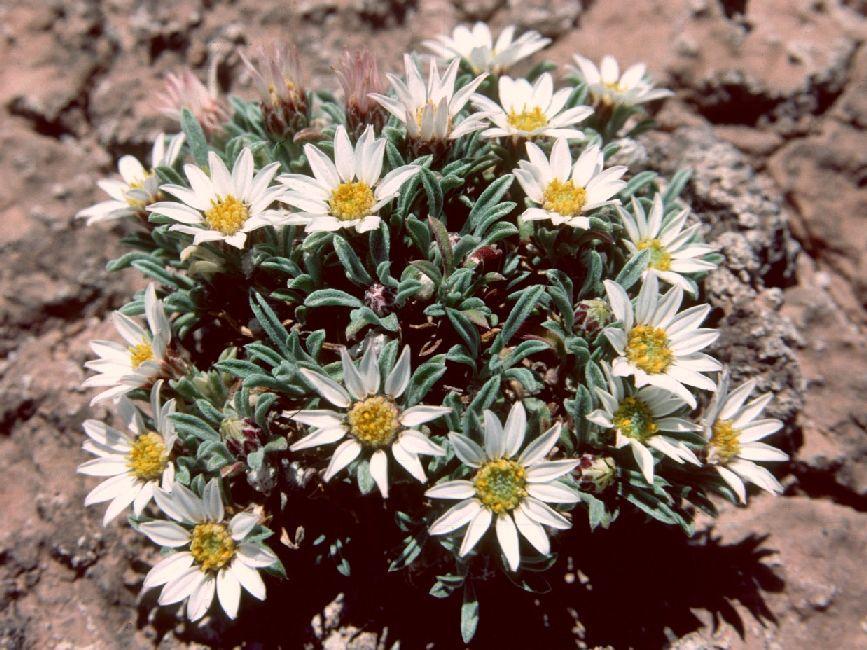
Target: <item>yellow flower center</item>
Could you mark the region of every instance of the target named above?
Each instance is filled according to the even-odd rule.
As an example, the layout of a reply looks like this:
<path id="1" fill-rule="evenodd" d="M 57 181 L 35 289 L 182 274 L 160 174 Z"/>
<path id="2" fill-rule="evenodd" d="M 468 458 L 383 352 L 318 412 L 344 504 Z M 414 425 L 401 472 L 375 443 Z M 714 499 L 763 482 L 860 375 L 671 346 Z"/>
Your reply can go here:
<path id="1" fill-rule="evenodd" d="M 368 398 L 353 405 L 347 416 L 351 433 L 359 442 L 374 447 L 382 447 L 388 445 L 393 439 L 399 427 L 399 411 L 393 403 L 384 397 L 377 396 Z"/>
<path id="2" fill-rule="evenodd" d="M 205 219 L 210 228 L 225 235 L 234 235 L 242 228 L 249 216 L 249 211 L 247 206 L 232 195 L 228 195 L 220 200 L 211 200 L 211 206 L 205 213 Z"/>
<path id="3" fill-rule="evenodd" d="M 128 184 L 127 191 L 142 190 L 149 179 L 155 176 L 155 172 L 151 170 L 152 171 L 146 171 L 143 177 Z M 127 203 L 132 207 L 138 209 L 143 209 L 150 201 L 128 196 L 126 198 Z M 152 197 L 150 200 L 154 200 Z"/>
<path id="4" fill-rule="evenodd" d="M 375 202 L 374 194 L 370 186 L 361 181 L 340 183 L 333 191 L 329 203 L 331 214 L 338 219 L 345 221 L 357 219 L 368 215 L 369 211 Z"/>
<path id="5" fill-rule="evenodd" d="M 645 372 L 651 374 L 658 374 L 666 372 L 672 363 L 674 355 L 669 346 L 668 338 L 664 329 L 642 324 L 635 327 L 629 332 L 626 349 L 626 356 L 633 364 Z"/>
<path id="6" fill-rule="evenodd" d="M 586 190 L 581 187 L 577 187 L 570 181 L 563 182 L 558 179 L 554 179 L 548 185 L 544 193 L 543 200 L 543 208 L 548 211 L 557 213 L 563 216 L 570 217 L 578 215 L 581 211 L 586 202 Z"/>
<path id="7" fill-rule="evenodd" d="M 486 463 L 480 467 L 474 478 L 474 485 L 477 497 L 485 507 L 498 514 L 514 510 L 521 502 L 527 494 L 526 485 L 526 473 L 525 468 L 515 461 L 504 459 L 497 459 Z"/>
<path id="8" fill-rule="evenodd" d="M 633 396 L 625 398 L 619 405 L 613 417 L 613 423 L 623 436 L 642 441 L 658 433 L 658 426 L 655 422 L 650 407 L 643 401 Z"/>
<path id="9" fill-rule="evenodd" d="M 133 443 L 127 459 L 127 463 L 132 474 L 137 478 L 143 481 L 149 481 L 158 479 L 167 465 L 169 455 L 162 436 L 155 432 L 149 432 L 138 436 Z"/>
<path id="10" fill-rule="evenodd" d="M 636 245 L 639 250 L 651 249 L 649 267 L 661 271 L 669 271 L 672 258 L 659 239 L 643 239 Z"/>
<path id="11" fill-rule="evenodd" d="M 193 530 L 191 537 L 190 552 L 202 571 L 212 571 L 221 569 L 232 560 L 236 552 L 236 547 L 229 531 L 225 525 L 217 523 L 199 523 Z"/>
<path id="12" fill-rule="evenodd" d="M 607 90 L 615 92 L 620 92 L 624 91 L 624 88 L 619 81 L 615 82 L 603 82 L 602 86 L 603 85 Z"/>
<path id="13" fill-rule="evenodd" d="M 151 344 L 148 342 L 144 341 L 128 349 L 129 350 L 130 356 L 130 362 L 133 369 L 138 368 L 143 363 L 153 359 L 153 350 Z"/>
<path id="14" fill-rule="evenodd" d="M 531 110 L 525 107 L 523 111 L 518 113 L 513 110 L 510 110 L 507 117 L 508 123 L 517 130 L 525 132 L 531 132 L 545 127 L 548 123 L 548 119 L 540 107 L 536 106 Z"/>
<path id="15" fill-rule="evenodd" d="M 741 447 L 739 438 L 740 432 L 735 428 L 730 420 L 719 420 L 712 426 L 712 433 L 710 444 L 717 459 L 722 463 L 726 463 L 739 454 Z"/>

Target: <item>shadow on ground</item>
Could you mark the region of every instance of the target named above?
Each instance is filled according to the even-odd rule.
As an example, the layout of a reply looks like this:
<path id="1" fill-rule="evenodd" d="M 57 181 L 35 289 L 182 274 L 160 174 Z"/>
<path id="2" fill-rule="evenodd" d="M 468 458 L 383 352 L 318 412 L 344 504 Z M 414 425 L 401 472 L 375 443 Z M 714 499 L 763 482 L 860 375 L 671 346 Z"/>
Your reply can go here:
<path id="1" fill-rule="evenodd" d="M 614 529 L 592 533 L 576 529 L 560 545 L 579 550 L 570 558 L 563 555 L 543 579 L 541 574 L 529 574 L 530 583 L 538 579 L 536 593 L 523 592 L 502 575 L 474 583 L 481 605 L 481 619 L 473 647 L 575 647 L 576 638 L 592 646 L 659 648 L 704 627 L 710 617 L 715 628 L 724 621 L 744 636 L 744 624 L 739 609 L 765 625 L 777 623 L 762 594 L 782 592 L 785 584 L 765 560 L 776 553 L 765 546 L 766 536 L 752 535 L 735 544 L 723 544 L 710 531 L 688 539 L 679 531 L 637 520 L 620 520 Z M 351 579 L 343 577 L 330 566 L 315 567 L 304 550 L 286 556 L 289 581 L 269 583 L 269 598 L 263 607 L 243 609 L 241 624 L 231 630 L 217 619 L 206 638 L 192 629 L 184 637 L 225 646 L 243 643 L 269 648 L 290 648 L 320 645 L 309 622 L 341 593 L 345 595 L 334 625 L 378 635 L 388 648 L 399 639 L 401 648 L 461 648 L 459 629 L 460 592 L 442 601 L 427 594 L 432 579 L 407 570 L 391 573 L 358 552 L 350 559 L 353 570 Z M 142 603 L 142 623 L 156 595 Z M 373 538 L 382 521 L 373 520 L 368 530 Z M 163 634 L 175 619 L 165 618 Z"/>

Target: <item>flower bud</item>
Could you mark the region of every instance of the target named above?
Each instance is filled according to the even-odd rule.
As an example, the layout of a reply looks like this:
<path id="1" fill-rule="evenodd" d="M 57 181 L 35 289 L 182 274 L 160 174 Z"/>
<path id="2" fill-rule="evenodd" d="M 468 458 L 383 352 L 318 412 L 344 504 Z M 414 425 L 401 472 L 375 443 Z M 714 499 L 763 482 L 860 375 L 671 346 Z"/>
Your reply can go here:
<path id="1" fill-rule="evenodd" d="M 260 105 L 267 130 L 277 139 L 285 139 L 300 131 L 308 126 L 307 105 L 306 95 L 301 83 L 300 65 L 297 50 L 294 46 L 285 44 L 274 44 L 268 48 L 261 47 L 256 50 L 255 65 L 241 52 L 241 58 L 251 75 L 260 95 Z"/>
<path id="2" fill-rule="evenodd" d="M 365 292 L 364 301 L 367 306 L 377 314 L 377 316 L 382 317 L 391 313 L 391 309 L 394 304 L 395 296 L 394 291 L 380 283 L 373 283 Z"/>
<path id="3" fill-rule="evenodd" d="M 223 101 L 219 98 L 215 80 L 215 71 L 212 67 L 211 75 L 213 83 L 206 87 L 195 75 L 191 70 L 186 69 L 177 74 L 169 73 L 166 77 L 164 91 L 157 96 L 155 107 L 158 111 L 180 122 L 182 110 L 186 108 L 192 113 L 202 127 L 206 134 L 213 134 L 221 130 L 222 126 L 229 118 L 229 113 Z"/>
<path id="4" fill-rule="evenodd" d="M 601 493 L 611 485 L 614 480 L 616 467 L 613 458 L 605 456 L 595 456 L 591 454 L 583 454 L 580 459 L 580 463 L 576 471 L 579 475 L 581 489 L 588 492 Z"/>
<path id="5" fill-rule="evenodd" d="M 386 111 L 375 101 L 368 96 L 372 93 L 382 93 L 385 88 L 384 80 L 380 74 L 376 59 L 369 50 L 346 51 L 333 69 L 343 90 L 346 109 L 346 131 L 353 137 L 358 137 L 368 124 L 373 125 L 375 131 L 381 131 L 387 117 Z"/>
<path id="6" fill-rule="evenodd" d="M 574 314 L 576 331 L 586 336 L 594 336 L 610 321 L 612 314 L 610 307 L 606 301 L 602 299 L 581 300 L 576 307 Z"/>

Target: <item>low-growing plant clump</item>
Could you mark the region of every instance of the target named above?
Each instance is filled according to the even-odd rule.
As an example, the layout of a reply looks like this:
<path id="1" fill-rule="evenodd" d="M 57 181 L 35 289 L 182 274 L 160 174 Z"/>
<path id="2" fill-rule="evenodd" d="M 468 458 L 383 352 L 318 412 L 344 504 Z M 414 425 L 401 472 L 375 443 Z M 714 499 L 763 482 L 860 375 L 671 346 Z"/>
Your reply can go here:
<path id="1" fill-rule="evenodd" d="M 721 262 L 681 197 L 689 172 L 669 178 L 628 168 L 636 137 L 654 125 L 642 107 L 671 93 L 654 87 L 641 63 L 621 72 L 610 56 L 597 65 L 580 56 L 559 80 L 555 66 L 543 63 L 521 78 L 511 68 L 548 44 L 540 34 L 507 28 L 495 40 L 484 24 L 423 43 L 433 56 L 405 55 L 403 75 L 381 75 L 369 52 L 347 53 L 335 67 L 343 97 L 304 87 L 295 51 L 281 46 L 243 58 L 262 96 L 256 101 L 222 98 L 188 72 L 171 78 L 159 107 L 180 121 L 180 134 L 156 138 L 150 160 L 119 159 L 120 178 L 99 183 L 111 199 L 80 212 L 90 222 L 125 219 L 129 252 L 109 264 L 110 271 L 133 267 L 151 280 L 146 289 L 113 315 L 118 338 L 94 343 L 86 384 L 117 411 L 111 425 L 88 419 L 81 473 L 103 479 L 87 496 L 86 505 L 106 503 L 104 524 L 127 512 L 131 526 L 165 550 L 142 585 L 159 591 L 159 606 L 181 605 L 192 622 L 209 612 L 235 620 L 242 600 L 267 598 L 263 573 L 289 579 L 280 560 L 306 544 L 319 571 L 353 572 L 345 549 L 360 544 L 370 566 L 406 570 L 438 599 L 461 592 L 460 627 L 465 642 L 473 637 L 481 612 L 473 583 L 503 578 L 530 589 L 523 576 L 551 567 L 570 527 L 610 527 L 628 509 L 691 534 L 695 510 L 714 513 L 711 493 L 745 504 L 748 484 L 776 493 L 782 486 L 759 462 L 785 460 L 787 455 L 761 441 L 781 429 L 780 421 L 761 418 L 771 395 L 752 396 L 754 381 L 730 389 L 727 369 L 705 352 L 719 332 L 702 326 L 711 308 L 701 302 L 701 277 Z M 393 524 L 373 535 L 353 513 L 374 500 Z"/>

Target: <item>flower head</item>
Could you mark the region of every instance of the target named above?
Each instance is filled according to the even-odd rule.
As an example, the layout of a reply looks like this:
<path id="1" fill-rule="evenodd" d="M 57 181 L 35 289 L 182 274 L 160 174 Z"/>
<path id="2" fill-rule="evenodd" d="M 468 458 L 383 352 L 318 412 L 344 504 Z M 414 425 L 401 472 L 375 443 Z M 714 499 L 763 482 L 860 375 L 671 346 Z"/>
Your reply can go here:
<path id="1" fill-rule="evenodd" d="M 221 241 L 238 248 L 243 248 L 249 232 L 266 226 L 283 225 L 286 216 L 280 210 L 268 209 L 282 191 L 280 186 L 268 187 L 277 171 L 280 163 L 271 163 L 254 174 L 254 165 L 252 153 L 249 148 L 244 148 L 236 160 L 230 173 L 222 159 L 214 152 L 208 152 L 210 176 L 195 165 L 188 164 L 183 167 L 191 188 L 171 184 L 160 187 L 163 191 L 177 198 L 180 202 L 158 202 L 147 207 L 148 211 L 160 214 L 181 223 L 171 226 L 170 230 L 192 234 L 194 245 L 209 241 Z"/>
<path id="2" fill-rule="evenodd" d="M 464 60 L 475 73 L 489 72 L 499 74 L 548 45 L 552 40 L 541 36 L 537 31 L 527 31 L 515 40 L 516 25 L 505 27 L 494 42 L 490 29 L 485 23 L 478 22 L 471 27 L 463 25 L 456 26 L 451 36 L 443 35 L 423 41 L 423 45 L 431 51 L 443 62 L 448 62 L 457 57 Z"/>
<path id="3" fill-rule="evenodd" d="M 626 167 L 618 166 L 603 170 L 603 154 L 596 145 L 586 148 L 573 165 L 570 149 L 566 139 L 560 137 L 554 144 L 549 160 L 535 143 L 527 142 L 526 147 L 529 160 L 519 160 L 519 168 L 514 170 L 515 175 L 528 197 L 538 207 L 530 207 L 522 213 L 521 220 L 549 220 L 555 225 L 565 225 L 586 230 L 590 225 L 589 218 L 583 214 L 612 202 L 612 197 L 623 189 L 627 183 L 619 179 L 626 171 Z"/>
<path id="4" fill-rule="evenodd" d="M 96 420 L 86 420 L 83 425 L 88 438 L 81 448 L 97 457 L 80 465 L 77 472 L 91 476 L 108 477 L 88 494 L 85 500 L 86 506 L 111 500 L 102 521 L 104 526 L 131 504 L 136 515 L 140 515 L 150 501 L 157 486 L 170 491 L 174 480 L 174 466 L 169 457 L 177 437 L 170 415 L 175 412 L 175 399 L 160 405 L 159 395 L 162 385 L 161 379 L 151 389 L 151 409 L 155 426 L 153 431 L 147 428 L 140 413 L 128 399 L 122 396 L 117 403 L 118 414 L 123 424 L 123 429 L 116 429 Z"/>
<path id="5" fill-rule="evenodd" d="M 578 67 L 570 69 L 586 83 L 592 96 L 599 103 L 632 106 L 671 96 L 672 92 L 665 89 L 655 89 L 651 81 L 646 78 L 646 67 L 642 62 L 631 66 L 621 76 L 618 63 L 613 57 L 607 55 L 602 59 L 599 69 L 592 61 L 576 54 L 573 58 Z"/>
<path id="6" fill-rule="evenodd" d="M 780 421 L 768 418 L 758 419 L 771 400 L 772 394 L 764 394 L 746 402 L 756 385 L 755 380 L 749 380 L 731 392 L 729 375 L 727 370 L 721 374 L 715 395 L 703 418 L 703 425 L 708 444 L 708 462 L 739 498 L 740 502 L 746 502 L 746 491 L 744 482 L 750 482 L 771 493 L 782 493 L 782 487 L 778 480 L 764 467 L 757 465 L 755 461 L 784 461 L 788 459 L 787 454 L 761 441 L 780 430 L 784 424 Z"/>
<path id="7" fill-rule="evenodd" d="M 282 138 L 301 130 L 307 126 L 307 98 L 301 82 L 301 72 L 297 49 L 291 44 L 275 44 L 268 47 L 258 47 L 254 55 L 257 66 L 242 52 L 239 53 L 245 66 L 250 73 L 260 95 L 260 103 L 266 127 L 274 135 Z"/>
<path id="8" fill-rule="evenodd" d="M 683 297 L 683 290 L 677 285 L 659 297 L 657 276 L 652 274 L 644 280 L 634 306 L 623 288 L 612 280 L 604 280 L 606 292 L 616 319 L 623 328 L 606 327 L 603 331 L 618 355 L 613 362 L 612 371 L 615 376 L 633 376 L 637 387 L 649 385 L 663 389 L 676 395 L 694 409 L 697 405 L 695 397 L 686 386 L 692 386 L 713 392 L 716 383 L 701 373 L 721 370 L 721 363 L 700 351 L 718 339 L 718 330 L 699 327 L 710 311 L 710 305 L 699 305 L 678 313 Z"/>
<path id="9" fill-rule="evenodd" d="M 493 126 L 482 132 L 483 137 L 495 137 L 516 136 L 528 138 L 543 137 L 560 137 L 570 139 L 584 139 L 584 134 L 574 127 L 592 114 L 592 108 L 583 105 L 563 110 L 572 92 L 572 88 L 565 88 L 554 93 L 552 76 L 548 73 L 543 73 L 532 86 L 526 79 L 513 79 L 506 76 L 500 77 L 498 84 L 500 105 L 479 93 L 470 98 L 474 106 L 484 113 Z"/>
<path id="10" fill-rule="evenodd" d="M 336 129 L 334 140 L 334 162 L 314 145 L 306 144 L 303 149 L 314 176 L 287 174 L 278 178 L 288 189 L 278 199 L 302 211 L 289 216 L 287 223 L 306 225 L 307 232 L 330 231 L 353 227 L 360 233 L 378 228 L 380 218 L 376 213 L 396 196 L 402 185 L 420 171 L 418 165 L 405 165 L 393 170 L 381 178 L 386 142 L 383 138 L 375 139 L 372 128 L 366 129 L 354 148 L 343 125 Z"/>
<path id="11" fill-rule="evenodd" d="M 182 110 L 186 108 L 194 115 L 206 133 L 214 133 L 220 130 L 230 115 L 223 101 L 219 98 L 213 73 L 211 87 L 206 87 L 195 75 L 191 70 L 185 69 L 179 74 L 169 73 L 166 77 L 164 91 L 157 97 L 156 108 L 163 114 L 180 122 Z"/>
<path id="12" fill-rule="evenodd" d="M 98 182 L 99 187 L 112 199 L 94 205 L 79 212 L 76 216 L 80 218 L 86 218 L 88 225 L 98 222 L 142 214 L 146 206 L 160 199 L 159 181 L 154 170 L 159 166 L 172 167 L 179 156 L 185 137 L 183 133 L 172 136 L 166 146 L 166 136 L 161 133 L 154 142 L 151 154 L 150 167 L 146 167 L 133 156 L 127 154 L 118 160 L 118 169 L 121 179 L 103 179 Z"/>
<path id="13" fill-rule="evenodd" d="M 605 369 L 608 380 L 608 390 L 595 388 L 603 407 L 588 414 L 587 419 L 600 427 L 614 431 L 614 448 L 630 447 L 637 463 L 648 483 L 653 484 L 655 462 L 651 450 L 655 450 L 678 463 L 688 462 L 700 466 L 700 461 L 686 445 L 673 434 L 696 431 L 700 428 L 683 418 L 675 416 L 675 412 L 687 405 L 682 399 L 668 391 L 649 385 L 634 389 L 619 377 L 613 376 L 606 364 Z"/>
<path id="14" fill-rule="evenodd" d="M 689 210 L 685 208 L 663 224 L 664 209 L 661 194 L 655 194 L 649 215 L 645 215 L 644 209 L 638 199 L 632 198 L 632 214 L 618 205 L 618 210 L 628 237 L 625 243 L 632 253 L 637 256 L 642 250 L 650 249 L 650 260 L 643 277 L 654 274 L 669 284 L 679 286 L 690 293 L 694 293 L 694 285 L 685 278 L 682 274 L 713 270 L 717 265 L 702 258 L 715 250 L 710 246 L 692 243 L 700 224 L 683 229 Z"/>
<path id="15" fill-rule="evenodd" d="M 404 348 L 393 369 L 385 377 L 380 374 L 378 352 L 369 345 L 357 367 L 343 347 L 341 351 L 343 385 L 318 372 L 301 368 L 301 374 L 320 396 L 337 409 L 303 410 L 288 414 L 294 421 L 312 427 L 313 431 L 293 444 L 290 449 L 294 451 L 342 441 L 333 454 L 324 476 L 327 481 L 363 453 L 370 455 L 370 473 L 384 498 L 388 496 L 388 457 L 385 450 L 390 450 L 392 458 L 417 480 L 423 482 L 426 476 L 418 455 L 442 456 L 445 452 L 416 427 L 450 413 L 450 407 L 419 405 L 405 408 L 398 402 L 409 384 L 411 376 L 409 346 Z"/>
<path id="16" fill-rule="evenodd" d="M 413 59 L 407 54 L 404 58 L 407 82 L 389 73 L 388 78 L 396 95 L 395 99 L 376 93 L 370 96 L 406 125 L 409 138 L 424 141 L 454 139 L 485 127 L 484 114 L 475 113 L 456 125 L 454 121 L 487 74 L 482 74 L 455 92 L 455 84 L 459 61 L 453 60 L 441 78 L 435 60 L 430 61 L 427 84 L 423 79 Z"/>
<path id="17" fill-rule="evenodd" d="M 205 487 L 201 498 L 177 482 L 170 493 L 156 488 L 154 494 L 158 506 L 172 520 L 156 520 L 139 524 L 139 530 L 154 542 L 172 550 L 144 577 L 143 590 L 162 586 L 158 602 L 162 606 L 186 601 L 187 616 L 192 622 L 201 618 L 212 603 L 215 593 L 223 610 L 229 618 L 234 619 L 237 615 L 242 588 L 261 601 L 265 596 L 265 586 L 259 574 L 260 569 L 270 567 L 278 562 L 276 555 L 267 547 L 247 539 L 258 523 L 258 516 L 248 512 L 240 512 L 227 521 L 218 479 L 212 479 Z"/>
<path id="18" fill-rule="evenodd" d="M 518 532 L 542 555 L 550 554 L 550 542 L 543 526 L 567 530 L 571 525 L 570 520 L 546 504 L 574 504 L 580 499 L 579 494 L 558 479 L 572 471 L 579 463 L 579 459 L 545 460 L 560 436 L 560 423 L 556 424 L 527 445 L 522 451 L 527 424 L 525 408 L 518 402 L 512 407 L 504 425 L 491 411 L 484 411 L 484 445 L 480 446 L 468 437 L 458 433 L 449 433 L 449 439 L 457 457 L 475 472 L 471 480 L 453 480 L 440 483 L 427 490 L 426 495 L 431 498 L 461 500 L 431 525 L 430 534 L 445 535 L 467 525 L 459 553 L 463 557 L 474 548 L 494 520 L 497 539 L 511 570 L 517 570 L 520 559 Z"/>
<path id="19" fill-rule="evenodd" d="M 100 358 L 86 362 L 85 367 L 98 373 L 83 382 L 83 387 L 109 387 L 92 399 L 91 403 L 116 398 L 136 388 L 145 386 L 162 374 L 162 365 L 171 336 L 171 327 L 163 308 L 162 302 L 156 299 L 155 285 L 150 284 L 144 293 L 144 301 L 147 329 L 142 328 L 136 321 L 119 312 L 113 312 L 112 317 L 117 331 L 125 341 L 125 345 L 112 341 L 99 340 L 91 342 L 91 348 Z"/>
<path id="20" fill-rule="evenodd" d="M 380 73 L 375 56 L 366 49 L 351 52 L 346 51 L 334 67 L 335 73 L 343 91 L 346 108 L 347 130 L 357 136 L 367 124 L 373 125 L 375 131 L 380 131 L 385 122 L 386 113 L 379 103 L 373 100 L 371 95 L 385 91 L 385 83 Z"/>

